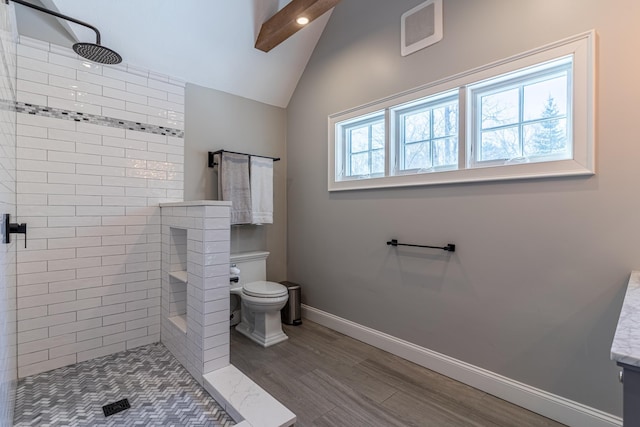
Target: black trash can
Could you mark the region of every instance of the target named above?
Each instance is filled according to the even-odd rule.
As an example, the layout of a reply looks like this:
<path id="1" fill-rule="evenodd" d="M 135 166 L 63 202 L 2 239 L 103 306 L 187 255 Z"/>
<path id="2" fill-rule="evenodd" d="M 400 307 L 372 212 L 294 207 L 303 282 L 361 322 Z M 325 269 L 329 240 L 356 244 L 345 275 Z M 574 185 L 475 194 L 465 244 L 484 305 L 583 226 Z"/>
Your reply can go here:
<path id="1" fill-rule="evenodd" d="M 285 306 L 281 311 L 281 319 L 283 323 L 290 325 L 302 325 L 301 316 L 301 286 L 295 283 L 287 281 L 284 281 L 280 283 L 288 288 L 288 300 Z"/>

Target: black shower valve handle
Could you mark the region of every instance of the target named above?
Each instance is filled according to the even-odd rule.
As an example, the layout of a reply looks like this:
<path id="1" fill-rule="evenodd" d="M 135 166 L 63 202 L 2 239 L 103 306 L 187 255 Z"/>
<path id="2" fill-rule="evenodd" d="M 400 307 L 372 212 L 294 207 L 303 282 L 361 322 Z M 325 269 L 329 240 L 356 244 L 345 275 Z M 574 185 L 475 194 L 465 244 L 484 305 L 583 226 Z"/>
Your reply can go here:
<path id="1" fill-rule="evenodd" d="M 25 244 L 25 250 L 27 247 L 27 224 L 25 223 L 17 224 L 19 223 L 10 223 L 10 233 L 23 234 L 24 234 L 25 238 L 24 240 Z"/>
<path id="2" fill-rule="evenodd" d="M 24 234 L 25 238 L 25 248 L 27 248 L 27 223 L 10 223 L 10 214 L 4 214 L 4 224 L 5 228 L 4 233 L 4 243 L 6 244 L 10 243 L 10 234 Z"/>

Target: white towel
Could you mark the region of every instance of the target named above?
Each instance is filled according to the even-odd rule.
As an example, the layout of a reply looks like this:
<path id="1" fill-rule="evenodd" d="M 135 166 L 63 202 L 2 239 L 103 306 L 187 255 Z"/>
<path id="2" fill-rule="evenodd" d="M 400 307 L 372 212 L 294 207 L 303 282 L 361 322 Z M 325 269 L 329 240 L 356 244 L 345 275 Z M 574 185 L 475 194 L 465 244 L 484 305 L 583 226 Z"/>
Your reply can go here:
<path id="1" fill-rule="evenodd" d="M 251 204 L 252 216 L 251 224 L 258 224 L 273 223 L 273 159 L 251 156 L 250 161 Z"/>
<path id="2" fill-rule="evenodd" d="M 249 158 L 247 155 L 223 152 L 221 161 L 218 161 L 218 199 L 232 202 L 231 213 L 231 224 L 247 224 L 252 222 L 251 207 L 251 196 L 249 176 Z"/>

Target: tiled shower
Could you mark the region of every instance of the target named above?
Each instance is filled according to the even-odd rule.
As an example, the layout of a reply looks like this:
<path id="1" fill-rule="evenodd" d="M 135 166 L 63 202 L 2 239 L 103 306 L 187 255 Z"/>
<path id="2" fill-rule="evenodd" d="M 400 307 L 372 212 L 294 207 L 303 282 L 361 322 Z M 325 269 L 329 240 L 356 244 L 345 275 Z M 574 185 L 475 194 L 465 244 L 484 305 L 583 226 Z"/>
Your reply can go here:
<path id="1" fill-rule="evenodd" d="M 125 66 L 102 66 L 78 59 L 73 51 L 33 39 L 21 38 L 17 48 L 17 221 L 28 224 L 27 248 L 19 236 L 17 259 L 17 316 L 18 376 L 22 377 L 158 341 L 160 337 L 161 259 L 161 231 L 159 202 L 182 201 L 183 181 L 183 84 L 165 77 Z"/>
<path id="2" fill-rule="evenodd" d="M 72 50 L 30 38 L 17 38 L 12 4 L 0 6 L 1 55 L 0 166 L 0 209 L 11 214 L 11 222 L 28 223 L 27 236 L 11 234 L 11 245 L 0 245 L 0 425 L 11 425 L 17 379 L 160 341 L 162 304 L 162 227 L 159 203 L 183 201 L 184 127 L 184 82 L 130 65 L 103 66 L 81 60 Z M 210 354 L 228 363 L 228 341 L 223 354 L 213 348 Z M 228 338 L 226 327 L 215 329 Z"/>

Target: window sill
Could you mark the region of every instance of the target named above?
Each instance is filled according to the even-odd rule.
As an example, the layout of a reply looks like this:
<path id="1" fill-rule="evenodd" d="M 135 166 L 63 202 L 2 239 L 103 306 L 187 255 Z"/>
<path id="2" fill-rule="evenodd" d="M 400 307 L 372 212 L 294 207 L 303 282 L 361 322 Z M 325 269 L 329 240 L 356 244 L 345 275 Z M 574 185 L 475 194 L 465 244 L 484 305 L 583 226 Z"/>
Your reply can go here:
<path id="1" fill-rule="evenodd" d="M 386 188 L 451 184 L 462 183 L 501 181 L 547 178 L 574 176 L 590 176 L 595 174 L 593 168 L 586 167 L 575 160 L 564 160 L 560 161 L 495 166 L 469 169 L 390 176 L 377 178 L 355 179 L 340 181 L 329 181 L 328 191 L 344 191 L 364 189 Z"/>

